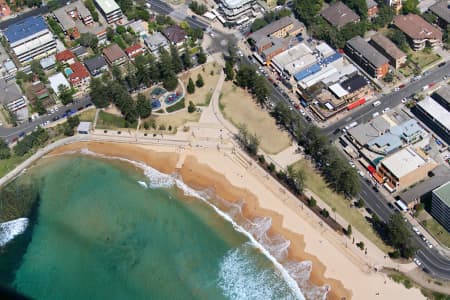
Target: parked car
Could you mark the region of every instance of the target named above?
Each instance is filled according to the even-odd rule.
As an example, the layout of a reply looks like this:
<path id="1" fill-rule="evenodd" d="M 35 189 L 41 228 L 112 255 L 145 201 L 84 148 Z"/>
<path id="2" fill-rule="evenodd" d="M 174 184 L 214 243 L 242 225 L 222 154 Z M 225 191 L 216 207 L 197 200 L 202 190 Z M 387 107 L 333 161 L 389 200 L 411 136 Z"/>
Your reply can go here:
<path id="1" fill-rule="evenodd" d="M 387 107 L 383 109 L 382 112 L 383 114 L 389 111 L 390 109 L 391 108 Z"/>
<path id="2" fill-rule="evenodd" d="M 401 100 L 402 103 L 406 103 L 407 102 L 407 98 L 406 97 Z"/>

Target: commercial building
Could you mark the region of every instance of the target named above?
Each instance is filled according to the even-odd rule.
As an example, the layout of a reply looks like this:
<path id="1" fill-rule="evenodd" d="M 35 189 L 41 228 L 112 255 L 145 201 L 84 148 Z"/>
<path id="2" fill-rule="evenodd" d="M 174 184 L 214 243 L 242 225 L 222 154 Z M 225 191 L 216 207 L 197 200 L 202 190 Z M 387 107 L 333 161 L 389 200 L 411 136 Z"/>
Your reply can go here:
<path id="1" fill-rule="evenodd" d="M 368 18 L 372 18 L 377 15 L 379 10 L 378 9 L 378 3 L 373 0 L 366 0 L 367 8 L 368 9 L 367 14 Z"/>
<path id="2" fill-rule="evenodd" d="M 90 12 L 84 5 L 82 1 L 78 0 L 66 5 L 52 12 L 54 17 L 60 25 L 65 35 L 69 36 L 72 39 L 78 39 L 82 33 L 90 32 L 99 36 L 106 32 L 106 28 L 103 26 L 94 26 L 94 21 Z"/>
<path id="3" fill-rule="evenodd" d="M 431 214 L 446 230 L 450 232 L 450 181 L 436 189 L 432 191 L 432 197 Z"/>
<path id="4" fill-rule="evenodd" d="M 248 38 L 252 41 L 257 53 L 265 59 L 267 64 L 270 64 L 271 59 L 276 55 L 286 50 L 295 44 L 296 44 L 297 40 L 296 36 L 305 32 L 305 26 L 296 19 L 290 16 L 286 16 L 267 25 L 251 34 Z"/>
<path id="5" fill-rule="evenodd" d="M 384 56 L 389 59 L 390 64 L 396 69 L 398 68 L 406 63 L 407 55 L 402 51 L 390 40 L 386 37 L 380 33 L 377 33 L 371 37 L 370 44 Z"/>
<path id="6" fill-rule="evenodd" d="M 52 54 L 56 52 L 56 42 L 42 16 L 30 16 L 11 25 L 4 30 L 4 36 L 12 52 L 19 62 L 22 64 L 30 63 L 34 59 L 38 59 Z"/>
<path id="7" fill-rule="evenodd" d="M 450 144 L 450 112 L 436 101 L 432 98 L 427 96 L 424 100 L 418 102 L 415 107 L 413 111 L 419 118 L 448 144 Z"/>
<path id="8" fill-rule="evenodd" d="M 95 77 L 100 75 L 104 72 L 108 70 L 108 65 L 104 57 L 100 55 L 89 59 L 84 59 L 84 63 L 86 67 L 92 76 Z"/>
<path id="9" fill-rule="evenodd" d="M 321 16 L 329 23 L 333 26 L 338 28 L 338 29 L 342 28 L 346 24 L 359 22 L 360 18 L 358 15 L 342 2 L 339 1 L 333 4 L 332 4 L 327 8 L 321 12 Z"/>
<path id="10" fill-rule="evenodd" d="M 440 30 L 424 20 L 423 18 L 417 15 L 413 14 L 409 14 L 407 15 L 398 15 L 394 17 L 393 24 L 406 35 L 408 39 L 413 50 L 415 51 L 424 49 L 427 44 L 431 47 L 436 47 L 442 43 L 442 38 L 443 34 Z"/>
<path id="11" fill-rule="evenodd" d="M 71 87 L 69 83 L 62 73 L 60 72 L 48 77 L 48 79 L 51 87 L 57 96 L 58 94 L 59 96 L 61 88 L 62 89 L 66 89 L 64 88 L 70 89 Z"/>
<path id="12" fill-rule="evenodd" d="M 429 171 L 433 170 L 437 165 L 431 158 L 423 157 L 420 155 L 410 147 L 407 147 L 385 158 L 378 164 L 377 169 L 378 173 L 386 180 L 386 184 L 393 190 L 402 190 L 427 177 Z"/>
<path id="13" fill-rule="evenodd" d="M 40 60 L 40 66 L 45 70 L 49 70 L 55 67 L 56 67 L 56 62 L 55 55 L 51 55 L 51 56 L 46 57 Z"/>
<path id="14" fill-rule="evenodd" d="M 357 36 L 346 42 L 345 50 L 348 56 L 354 60 L 357 64 L 369 74 L 373 77 L 379 79 L 384 77 L 388 71 L 389 68 L 388 61 L 389 60 L 380 53 L 360 36 Z"/>
<path id="15" fill-rule="evenodd" d="M 450 169 L 443 165 L 439 165 L 429 173 L 429 177 L 423 181 L 408 189 L 400 193 L 399 197 L 404 204 L 410 209 L 411 209 L 422 200 L 428 198 L 431 194 L 434 189 L 438 188 L 448 182 L 450 177 Z"/>
<path id="16" fill-rule="evenodd" d="M 431 97 L 435 100 L 443 107 L 448 111 L 450 111 L 450 86 L 446 84 L 444 85 L 431 95 Z"/>
<path id="17" fill-rule="evenodd" d="M 152 54 L 157 55 L 159 54 L 159 49 L 163 48 L 167 50 L 169 46 L 169 43 L 162 33 L 158 32 L 154 32 L 154 33 L 144 37 L 144 42 Z"/>
<path id="18" fill-rule="evenodd" d="M 220 0 L 219 5 L 219 10 L 224 18 L 225 18 L 226 22 L 231 23 L 235 23 L 244 17 L 251 14 L 253 10 L 253 8 L 256 4 L 256 0 Z"/>
<path id="19" fill-rule="evenodd" d="M 431 6 L 429 9 L 437 18 L 437 22 L 445 31 L 450 22 L 450 6 L 449 2 L 447 0 L 443 1 L 440 1 Z"/>
<path id="20" fill-rule="evenodd" d="M 26 107 L 27 106 L 25 98 L 20 89 L 17 85 L 14 80 L 8 82 L 2 78 L 0 80 L 0 103 L 7 109 L 12 112 L 16 112 L 18 110 Z"/>
<path id="21" fill-rule="evenodd" d="M 119 22 L 121 21 L 123 17 L 122 12 L 118 4 L 113 0 L 95 0 L 95 2 L 100 11 L 105 18 L 108 24 L 113 23 Z"/>
<path id="22" fill-rule="evenodd" d="M 116 66 L 120 65 L 124 63 L 128 60 L 126 53 L 116 44 L 112 44 L 103 50 L 103 55 L 108 63 L 108 64 L 112 66 Z"/>

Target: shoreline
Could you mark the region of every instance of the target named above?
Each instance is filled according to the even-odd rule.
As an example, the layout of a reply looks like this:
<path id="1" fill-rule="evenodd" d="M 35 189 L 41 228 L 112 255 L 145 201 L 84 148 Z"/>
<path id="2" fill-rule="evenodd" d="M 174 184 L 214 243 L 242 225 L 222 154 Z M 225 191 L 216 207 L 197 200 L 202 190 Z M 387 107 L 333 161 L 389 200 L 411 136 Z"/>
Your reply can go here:
<path id="1" fill-rule="evenodd" d="M 281 192 L 275 193 L 266 188 L 264 182 L 258 181 L 251 172 L 228 157 L 227 153 L 202 149 L 182 150 L 176 147 L 113 143 L 107 142 L 80 142 L 63 146 L 54 150 L 47 155 L 50 156 L 88 149 L 93 152 L 107 156 L 114 156 L 144 163 L 166 174 L 178 173 L 187 185 L 195 189 L 203 190 L 207 188 L 212 188 L 217 196 L 229 202 L 244 200 L 243 215 L 247 218 L 262 217 L 266 216 L 272 218 L 272 224 L 269 234 L 279 234 L 290 241 L 289 252 L 289 258 L 298 262 L 308 260 L 312 262 L 312 268 L 309 282 L 318 287 L 325 285 L 331 286 L 326 299 L 380 299 L 378 290 L 388 288 L 388 292 L 380 294 L 391 298 L 408 295 L 412 299 L 424 299 L 419 290 L 407 290 L 402 286 L 390 281 L 385 274 L 373 273 L 363 270 L 351 261 L 333 244 L 326 240 L 326 228 L 317 228 L 308 221 L 302 218 L 281 198 L 290 196 Z M 306 208 L 303 214 L 311 215 Z"/>

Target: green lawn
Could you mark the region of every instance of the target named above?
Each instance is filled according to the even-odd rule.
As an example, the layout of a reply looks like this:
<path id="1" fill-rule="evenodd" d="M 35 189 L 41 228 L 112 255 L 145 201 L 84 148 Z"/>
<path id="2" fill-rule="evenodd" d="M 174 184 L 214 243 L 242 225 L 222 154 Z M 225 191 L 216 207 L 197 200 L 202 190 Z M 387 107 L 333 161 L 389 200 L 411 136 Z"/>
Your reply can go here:
<path id="1" fill-rule="evenodd" d="M 421 223 L 433 237 L 446 247 L 450 248 L 450 233 L 439 224 L 434 218 L 430 218 L 430 219 L 425 220 Z"/>
<path id="2" fill-rule="evenodd" d="M 184 109 L 185 107 L 185 99 L 183 98 L 173 105 L 169 107 L 166 107 L 166 111 L 169 113 L 179 110 Z"/>
<path id="3" fill-rule="evenodd" d="M 416 64 L 422 69 L 432 63 L 440 59 L 440 57 L 437 53 L 431 52 L 427 53 L 426 49 L 421 51 L 411 51 L 411 56 L 410 60 L 414 63 Z"/>
<path id="4" fill-rule="evenodd" d="M 93 122 L 95 118 L 96 109 L 95 108 L 91 108 L 93 109 L 86 110 L 78 114 L 80 121 Z"/>
<path id="5" fill-rule="evenodd" d="M 406 77 L 407 77 L 411 76 L 414 72 L 414 71 L 413 67 L 412 67 L 407 64 L 406 65 L 402 67 L 399 69 L 400 73 L 401 73 Z"/>
<path id="6" fill-rule="evenodd" d="M 385 244 L 365 218 L 356 208 L 350 208 L 350 202 L 340 195 L 332 191 L 328 186 L 320 174 L 318 174 L 309 161 L 301 160 L 292 165 L 295 168 L 301 168 L 304 172 L 306 177 L 305 182 L 305 187 L 307 188 L 317 195 L 332 208 L 335 208 L 337 213 L 350 223 L 351 223 L 353 227 L 362 233 L 378 247 L 386 253 L 392 250 L 390 247 Z"/>
<path id="7" fill-rule="evenodd" d="M 127 124 L 127 123 L 124 118 L 113 114 L 102 111 L 100 111 L 97 122 L 96 127 L 96 128 L 103 129 L 113 129 L 111 130 L 122 128 L 134 128 L 138 127 L 136 122 L 132 124 Z"/>
<path id="8" fill-rule="evenodd" d="M 8 159 L 4 160 L 0 160 L 0 177 L 2 177 L 12 170 L 18 165 L 27 159 L 32 153 L 21 156 L 13 155 Z"/>

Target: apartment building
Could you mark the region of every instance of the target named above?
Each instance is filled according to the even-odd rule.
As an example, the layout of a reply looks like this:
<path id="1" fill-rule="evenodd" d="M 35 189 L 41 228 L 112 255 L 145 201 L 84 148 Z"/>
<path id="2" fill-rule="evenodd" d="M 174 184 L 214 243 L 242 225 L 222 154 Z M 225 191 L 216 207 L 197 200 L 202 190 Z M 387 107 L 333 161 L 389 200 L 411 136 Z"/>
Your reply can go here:
<path id="1" fill-rule="evenodd" d="M 122 20 L 123 16 L 122 12 L 118 4 L 113 0 L 95 0 L 95 2 L 100 11 L 106 20 L 108 24 L 113 23 L 119 22 Z"/>
<path id="2" fill-rule="evenodd" d="M 389 59 L 390 65 L 397 69 L 406 63 L 407 55 L 401 50 L 389 39 L 380 33 L 378 33 L 371 37 L 370 44 L 384 56 Z"/>
<path id="3" fill-rule="evenodd" d="M 421 17 L 412 13 L 407 15 L 399 15 L 394 17 L 393 24 L 406 35 L 411 46 L 413 50 L 417 51 L 424 49 L 427 45 L 431 47 L 439 46 L 442 42 L 442 32 L 436 27 L 427 22 Z"/>
<path id="4" fill-rule="evenodd" d="M 448 182 L 439 187 L 432 191 L 431 195 L 432 195 L 431 215 L 448 231 L 450 232 L 450 180 Z"/>
<path id="5" fill-rule="evenodd" d="M 257 4 L 256 0 L 221 0 L 219 4 L 219 10 L 222 14 L 226 21 L 230 23 L 234 23 L 243 17 L 249 14 L 253 11 L 253 7 Z"/>
<path id="6" fill-rule="evenodd" d="M 7 82 L 3 77 L 0 81 L 0 103 L 7 109 L 12 112 L 14 112 L 27 106 L 25 98 L 17 85 L 14 80 Z"/>
<path id="7" fill-rule="evenodd" d="M 321 16 L 329 23 L 333 26 L 339 29 L 346 25 L 346 24 L 359 22 L 360 18 L 356 13 L 343 3 L 339 1 L 331 5 L 325 9 L 321 12 Z"/>
<path id="8" fill-rule="evenodd" d="M 357 36 L 346 42 L 345 51 L 349 57 L 353 59 L 358 65 L 373 77 L 379 79 L 384 77 L 388 71 L 389 68 L 388 61 L 389 60 L 380 53 L 360 36 Z"/>
<path id="9" fill-rule="evenodd" d="M 37 59 L 48 56 L 56 52 L 56 41 L 44 20 L 43 16 L 31 16 L 15 23 L 6 28 L 3 33 L 6 40 L 12 53 L 17 59 L 22 64 L 30 63 L 33 59 Z"/>

